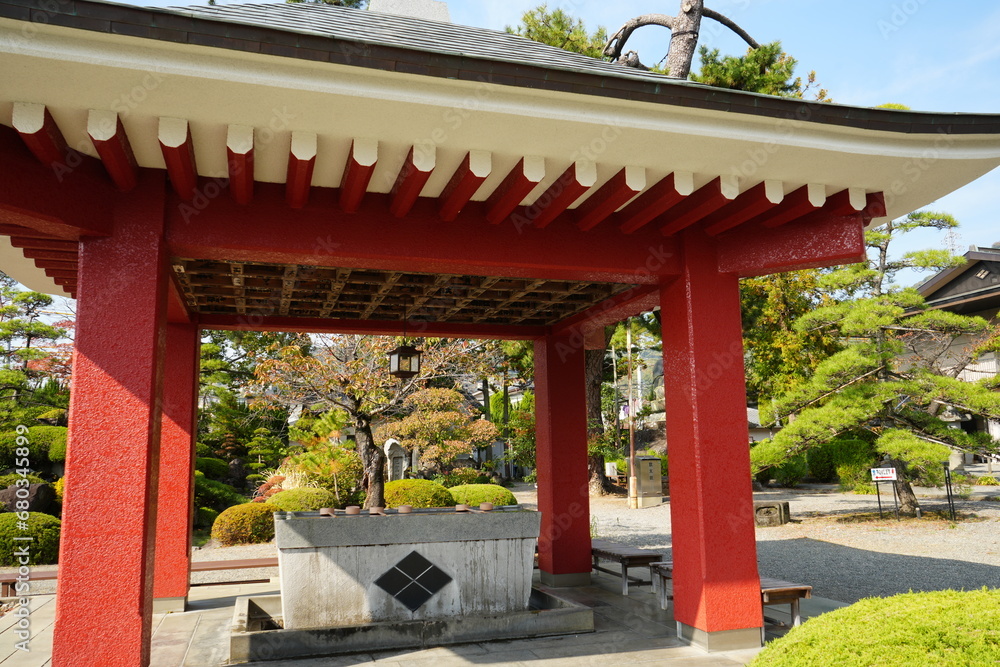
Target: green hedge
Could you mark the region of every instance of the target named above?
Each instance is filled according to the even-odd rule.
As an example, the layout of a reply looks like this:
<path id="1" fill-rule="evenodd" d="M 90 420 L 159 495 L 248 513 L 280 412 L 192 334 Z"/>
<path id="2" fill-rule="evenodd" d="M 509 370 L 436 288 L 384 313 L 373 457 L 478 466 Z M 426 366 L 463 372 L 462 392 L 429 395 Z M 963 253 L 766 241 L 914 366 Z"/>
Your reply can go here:
<path id="1" fill-rule="evenodd" d="M 28 530 L 23 530 L 19 525 L 18 513 L 11 512 L 0 514 L 0 566 L 21 566 L 15 553 L 15 549 L 27 546 L 31 565 L 54 564 L 58 559 L 61 524 L 60 520 L 50 515 L 37 512 L 28 512 Z M 15 541 L 14 537 L 32 536 L 32 541 Z"/>
<path id="2" fill-rule="evenodd" d="M 17 473 L 10 473 L 12 474 L 0 475 L 0 489 L 4 489 L 13 486 L 15 486 L 18 480 L 22 479 L 21 475 Z M 43 483 L 47 483 L 45 479 L 29 473 L 26 477 L 30 484 Z"/>
<path id="3" fill-rule="evenodd" d="M 197 528 L 211 528 L 220 513 L 213 509 L 205 507 L 201 507 L 196 509 L 194 516 L 194 526 Z"/>
<path id="4" fill-rule="evenodd" d="M 456 504 L 454 498 L 447 488 L 430 480 L 412 479 L 394 481 L 386 483 L 384 490 L 386 507 L 398 507 L 402 505 L 409 505 L 415 508 L 448 507 Z"/>
<path id="5" fill-rule="evenodd" d="M 854 667 L 882 665 L 897 667 L 958 667 L 995 665 L 1000 655 L 1000 589 L 984 589 L 961 592 L 952 590 L 903 594 L 885 598 L 867 598 L 847 607 L 822 614 L 791 630 L 787 635 L 768 644 L 751 663 L 751 667 L 814 667 L 821 664 Z"/>
<path id="6" fill-rule="evenodd" d="M 229 465 L 225 460 L 209 457 L 196 457 L 195 462 L 195 470 L 204 473 L 205 477 L 214 480 L 222 480 L 228 477 L 230 472 Z"/>
<path id="7" fill-rule="evenodd" d="M 285 490 L 279 492 L 267 499 L 267 503 L 271 504 L 284 511 L 313 511 L 329 507 L 334 507 L 336 503 L 336 497 L 331 491 L 321 488 L 312 488 L 305 487 Z"/>
<path id="8" fill-rule="evenodd" d="M 276 506 L 265 503 L 246 503 L 228 508 L 217 517 L 212 527 L 211 537 L 223 546 L 230 546 L 240 544 L 266 543 L 274 538 L 274 526 L 273 513 L 279 510 Z"/>
<path id="9" fill-rule="evenodd" d="M 234 487 L 218 481 L 209 479 L 201 471 L 195 471 L 195 507 L 209 507 L 221 511 L 229 507 L 247 502 L 247 498 L 238 492 Z"/>
<path id="10" fill-rule="evenodd" d="M 484 502 L 488 502 L 497 506 L 518 504 L 514 495 L 507 489 L 501 486 L 492 484 L 470 484 L 452 487 L 449 491 L 457 504 L 466 504 L 471 507 L 475 507 Z"/>
<path id="11" fill-rule="evenodd" d="M 51 461 L 64 461 L 66 453 L 67 428 L 62 426 L 38 425 L 29 427 L 23 437 L 27 439 L 29 444 L 19 446 L 25 446 L 28 450 L 28 456 L 31 466 L 45 466 Z M 16 449 L 18 448 L 17 439 L 20 434 L 14 430 L 0 434 L 0 469 L 16 467 Z"/>

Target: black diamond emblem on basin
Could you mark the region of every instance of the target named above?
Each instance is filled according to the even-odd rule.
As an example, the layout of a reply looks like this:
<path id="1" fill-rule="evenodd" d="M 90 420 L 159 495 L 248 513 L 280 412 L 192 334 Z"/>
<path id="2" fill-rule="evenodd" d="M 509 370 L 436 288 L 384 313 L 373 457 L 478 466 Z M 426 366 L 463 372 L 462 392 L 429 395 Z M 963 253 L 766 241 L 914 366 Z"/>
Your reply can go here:
<path id="1" fill-rule="evenodd" d="M 375 583 L 409 609 L 414 612 L 452 580 L 450 576 L 414 550 L 377 579 Z"/>

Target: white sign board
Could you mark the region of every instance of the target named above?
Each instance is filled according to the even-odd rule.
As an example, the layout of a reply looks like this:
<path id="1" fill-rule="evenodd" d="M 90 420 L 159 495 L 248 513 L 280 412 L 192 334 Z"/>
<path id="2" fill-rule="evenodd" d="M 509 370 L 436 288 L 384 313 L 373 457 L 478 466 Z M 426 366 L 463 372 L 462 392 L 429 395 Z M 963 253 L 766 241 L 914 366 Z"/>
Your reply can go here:
<path id="1" fill-rule="evenodd" d="M 874 468 L 870 470 L 872 481 L 896 481 L 897 477 L 895 468 Z"/>

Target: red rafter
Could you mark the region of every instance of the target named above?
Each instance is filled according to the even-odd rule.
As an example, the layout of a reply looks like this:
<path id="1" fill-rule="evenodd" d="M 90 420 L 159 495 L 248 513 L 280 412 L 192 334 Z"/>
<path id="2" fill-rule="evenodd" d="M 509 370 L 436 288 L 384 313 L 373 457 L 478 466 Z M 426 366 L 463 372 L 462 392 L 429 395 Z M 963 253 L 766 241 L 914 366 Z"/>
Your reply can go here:
<path id="1" fill-rule="evenodd" d="M 130 191 L 137 183 L 137 165 L 131 145 L 125 132 L 120 118 L 116 112 L 103 110 L 90 110 L 88 117 L 87 131 L 95 148 L 101 159 L 104 166 L 115 185 L 122 192 Z"/>
<path id="2" fill-rule="evenodd" d="M 64 163 L 70 150 L 67 146 L 64 138 L 49 111 L 44 105 L 29 103 L 15 103 L 12 117 L 13 125 L 20 135 L 24 143 L 40 162 L 49 167 Z"/>
<path id="3" fill-rule="evenodd" d="M 675 172 L 666 176 L 638 197 L 621 211 L 617 219 L 622 232 L 627 234 L 636 231 L 655 218 L 668 210 L 687 196 L 692 192 L 690 173 L 679 173 Z"/>
<path id="4" fill-rule="evenodd" d="M 230 193 L 236 202 L 242 205 L 248 205 L 253 200 L 254 176 L 254 129 L 250 126 L 230 125 L 227 134 L 227 157 Z"/>
<path id="5" fill-rule="evenodd" d="M 579 206 L 575 210 L 576 225 L 581 231 L 586 231 L 601 223 L 619 208 L 640 192 L 645 186 L 645 169 L 640 167 L 624 167 Z"/>
<path id="6" fill-rule="evenodd" d="M 72 241 L 54 240 L 18 237 L 11 237 L 9 240 L 12 246 L 20 248 L 26 248 L 46 250 L 78 251 L 79 247 L 79 243 Z"/>
<path id="7" fill-rule="evenodd" d="M 158 136 L 167 171 L 174 190 L 182 199 L 188 202 L 193 201 L 197 188 L 197 170 L 189 124 L 186 120 L 170 118 L 160 118 Z"/>
<path id="8" fill-rule="evenodd" d="M 787 223 L 822 207 L 825 201 L 825 194 L 820 186 L 807 184 L 797 189 L 785 197 L 781 204 L 753 219 L 752 223 L 759 223 L 767 228 L 779 227 Z"/>
<path id="9" fill-rule="evenodd" d="M 476 150 L 468 152 L 444 189 L 438 199 L 440 203 L 439 213 L 443 221 L 452 221 L 469 201 L 491 172 L 491 156 L 489 152 Z"/>
<path id="10" fill-rule="evenodd" d="M 743 193 L 733 201 L 720 209 L 705 219 L 705 230 L 707 234 L 714 236 L 734 228 L 747 221 L 763 213 L 779 203 L 784 199 L 780 181 L 764 181 Z"/>
<path id="11" fill-rule="evenodd" d="M 309 132 L 293 131 L 288 161 L 286 180 L 286 200 L 289 206 L 294 209 L 302 208 L 308 201 L 317 152 L 317 139 L 315 134 Z"/>
<path id="12" fill-rule="evenodd" d="M 27 238 L 40 238 L 49 239 L 58 238 L 44 232 L 38 231 L 32 228 L 13 224 L 0 224 L 0 235 L 17 236 Z"/>
<path id="13" fill-rule="evenodd" d="M 415 154 L 416 148 L 411 146 L 400 170 L 390 193 L 390 212 L 396 217 L 400 218 L 405 216 L 410 210 L 433 171 L 435 164 L 435 151 L 433 147 L 421 149 L 419 154 Z"/>
<path id="14" fill-rule="evenodd" d="M 533 223 L 536 228 L 544 228 L 592 187 L 596 181 L 596 168 L 593 163 L 579 160 L 574 162 L 525 211 L 525 216 Z"/>
<path id="15" fill-rule="evenodd" d="M 544 162 L 542 158 L 530 157 L 522 157 L 486 201 L 486 219 L 494 225 L 504 221 L 544 177 Z"/>
<path id="16" fill-rule="evenodd" d="M 669 222 L 661 227 L 660 232 L 665 236 L 670 236 L 696 223 L 734 200 L 737 195 L 734 184 L 724 184 L 721 177 L 717 177 L 711 181 L 669 211 Z"/>
<path id="17" fill-rule="evenodd" d="M 874 218 L 886 217 L 887 213 L 883 192 L 875 192 L 866 194 L 866 205 L 862 215 L 864 221 L 866 225 Z"/>
<path id="18" fill-rule="evenodd" d="M 353 139 L 340 187 L 339 203 L 342 210 L 349 213 L 357 211 L 366 192 L 377 162 L 377 141 L 364 139 Z"/>
<path id="19" fill-rule="evenodd" d="M 30 248 L 22 248 L 21 251 L 26 258 L 41 260 L 70 261 L 78 261 L 78 252 L 74 251 L 46 250 L 42 250 Z"/>

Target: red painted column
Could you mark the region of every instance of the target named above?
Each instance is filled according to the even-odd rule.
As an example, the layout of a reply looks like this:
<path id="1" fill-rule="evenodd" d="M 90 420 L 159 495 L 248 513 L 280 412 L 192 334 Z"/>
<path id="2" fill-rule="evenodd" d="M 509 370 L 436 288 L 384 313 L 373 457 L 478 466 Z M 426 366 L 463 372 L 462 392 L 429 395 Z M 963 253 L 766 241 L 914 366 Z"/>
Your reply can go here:
<path id="1" fill-rule="evenodd" d="M 84 239 L 80 244 L 78 310 L 70 409 L 70 424 L 52 663 L 57 667 L 146 665 L 149 661 L 153 575 L 153 562 L 165 316 L 167 259 L 164 238 L 164 177 L 159 173 L 143 172 L 135 189 L 121 197 L 113 215 L 113 235 L 105 238 Z"/>
<path id="2" fill-rule="evenodd" d="M 711 650 L 759 646 L 762 614 L 757 565 L 749 455 L 738 277 L 718 272 L 714 242 L 698 229 L 690 229 L 681 234 L 682 275 L 661 287 L 661 300 L 674 576 L 675 617 L 680 637 Z"/>
<path id="3" fill-rule="evenodd" d="M 553 586 L 569 586 L 584 585 L 590 582 L 591 558 L 586 419 L 584 348 L 580 340 L 573 340 L 568 336 L 548 336 L 535 342 L 536 436 L 536 460 L 538 495 L 538 509 L 542 512 L 541 531 L 538 545 L 540 570 L 542 583 Z"/>
<path id="4" fill-rule="evenodd" d="M 167 324 L 164 377 L 156 536 L 156 564 L 154 580 L 154 612 L 184 611 L 188 592 L 193 511 L 193 481 L 200 340 L 200 331 L 195 324 Z"/>

